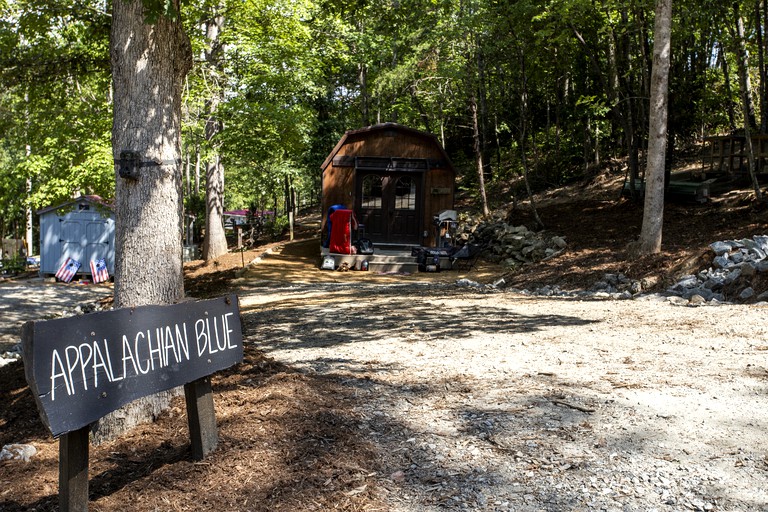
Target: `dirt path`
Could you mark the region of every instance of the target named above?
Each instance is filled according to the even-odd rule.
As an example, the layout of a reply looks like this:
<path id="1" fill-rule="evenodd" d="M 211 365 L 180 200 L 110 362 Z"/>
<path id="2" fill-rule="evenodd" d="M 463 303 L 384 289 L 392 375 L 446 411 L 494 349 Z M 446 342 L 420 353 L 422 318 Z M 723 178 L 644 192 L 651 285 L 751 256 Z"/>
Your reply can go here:
<path id="1" fill-rule="evenodd" d="M 91 510 L 145 512 L 160 510 L 221 511 L 326 510 L 398 512 L 471 511 L 768 511 L 768 407 L 768 305 L 679 306 L 657 296 L 621 301 L 531 297 L 483 287 L 457 286 L 459 278 L 487 284 L 499 276 L 497 269 L 482 267 L 468 274 L 379 275 L 361 272 L 322 272 L 312 263 L 317 244 L 278 247 L 244 271 L 239 264 L 209 276 L 198 289 L 217 294 L 233 286 L 241 298 L 247 354 L 243 363 L 214 377 L 220 447 L 201 463 L 189 456 L 183 399 L 151 425 L 140 426 L 117 440 L 91 449 Z M 0 511 L 57 510 L 58 444 L 41 425 L 19 361 L 0 370 L 0 443 L 33 443 L 39 454 L 30 462 L 0 461 Z"/>
<path id="2" fill-rule="evenodd" d="M 0 282 L 0 316 L 2 320 L 0 324 L 0 354 L 11 349 L 20 342 L 20 331 L 24 322 L 32 320 L 40 320 L 56 317 L 72 310 L 78 305 L 96 303 L 101 299 L 112 294 L 112 285 L 83 285 L 45 282 L 41 279 L 25 280 Z"/>
<path id="3" fill-rule="evenodd" d="M 768 410 L 765 397 L 768 378 L 768 306 L 677 306 L 660 297 L 618 301 L 531 298 L 504 292 L 458 287 L 447 279 L 441 283 L 356 281 L 285 285 L 269 279 L 269 260 L 260 271 L 258 265 L 239 284 L 247 336 L 269 355 L 312 376 L 330 377 L 352 391 L 361 436 L 374 444 L 381 460 L 370 463 L 383 468 L 376 478 L 384 492 L 388 511 L 470 510 L 768 510 Z"/>

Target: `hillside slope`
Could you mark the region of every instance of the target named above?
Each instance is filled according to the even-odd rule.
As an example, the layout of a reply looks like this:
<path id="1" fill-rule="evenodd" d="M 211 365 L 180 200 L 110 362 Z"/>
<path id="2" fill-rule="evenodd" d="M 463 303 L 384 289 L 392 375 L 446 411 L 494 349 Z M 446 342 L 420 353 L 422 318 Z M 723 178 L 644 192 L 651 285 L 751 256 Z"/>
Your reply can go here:
<path id="1" fill-rule="evenodd" d="M 622 273 L 632 280 L 643 280 L 653 286 L 649 290 L 661 291 L 682 276 L 710 267 L 714 255 L 707 247 L 717 241 L 747 238 L 768 233 L 768 212 L 757 207 L 750 189 L 736 189 L 713 197 L 706 203 L 668 201 L 665 207 L 662 249 L 662 254 L 631 261 L 626 252 L 627 244 L 638 239 L 642 223 L 642 205 L 620 197 L 622 177 L 605 174 L 589 182 L 549 191 L 536 198 L 537 211 L 545 226 L 546 232 L 564 237 L 569 244 L 567 250 L 552 259 L 527 266 L 505 277 L 509 286 L 532 289 L 546 285 L 556 285 L 563 289 L 590 289 L 607 273 Z M 510 224 L 534 226 L 533 217 L 528 203 L 508 211 L 507 220 Z M 766 290 L 765 276 L 759 274 L 752 284 L 758 294 Z"/>

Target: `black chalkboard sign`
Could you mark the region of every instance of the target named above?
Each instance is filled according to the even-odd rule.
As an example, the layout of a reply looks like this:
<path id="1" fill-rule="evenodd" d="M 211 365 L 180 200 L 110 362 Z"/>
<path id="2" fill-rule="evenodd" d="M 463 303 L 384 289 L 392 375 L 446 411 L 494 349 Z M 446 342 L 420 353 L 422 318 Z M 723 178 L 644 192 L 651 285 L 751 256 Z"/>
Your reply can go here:
<path id="1" fill-rule="evenodd" d="M 22 349 L 27 381 L 37 401 L 43 421 L 55 437 L 83 428 L 133 400 L 189 383 L 241 362 L 243 358 L 242 334 L 237 296 L 230 296 L 198 302 L 187 302 L 169 306 L 146 306 L 108 311 L 63 319 L 25 323 L 22 334 Z"/>

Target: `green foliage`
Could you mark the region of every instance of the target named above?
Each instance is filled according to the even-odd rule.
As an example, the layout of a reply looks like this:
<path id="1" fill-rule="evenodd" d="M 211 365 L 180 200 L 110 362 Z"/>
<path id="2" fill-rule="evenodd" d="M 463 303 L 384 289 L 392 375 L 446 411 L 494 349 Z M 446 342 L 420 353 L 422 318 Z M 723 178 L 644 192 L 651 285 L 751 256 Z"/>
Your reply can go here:
<path id="1" fill-rule="evenodd" d="M 156 23 L 162 16 L 172 20 L 176 20 L 179 19 L 180 13 L 175 1 L 173 0 L 142 0 L 146 15 L 146 22 L 150 24 Z"/>
<path id="2" fill-rule="evenodd" d="M 270 217 L 268 221 L 265 226 L 265 230 L 269 237 L 273 239 L 278 239 L 289 230 L 289 220 L 287 216 L 283 215 L 276 215 L 271 217 Z"/>
<path id="3" fill-rule="evenodd" d="M 7 207 L 3 209 L 0 227 L 23 226 L 25 207 L 36 209 L 62 202 L 78 193 L 111 197 L 114 183 L 110 138 L 111 120 L 109 61 L 109 15 L 101 10 L 103 2 L 96 1 L 74 4 L 66 0 L 45 1 L 19 0 L 1 5 L 0 42 L 0 133 L 2 176 L 0 180 L 0 198 Z"/>
<path id="4" fill-rule="evenodd" d="M 197 63 L 185 82 L 183 140 L 186 151 L 198 151 L 202 162 L 220 158 L 226 172 L 225 207 L 230 210 L 255 204 L 284 211 L 287 182 L 303 197 L 317 197 L 320 185 L 319 166 L 345 131 L 373 123 L 392 121 L 434 133 L 445 145 L 461 175 L 461 185 L 471 194 L 477 188 L 469 102 L 477 100 L 483 154 L 491 187 L 520 177 L 525 155 L 534 185 L 560 184 L 582 177 L 599 158 L 626 158 L 628 130 L 635 136 L 641 151 L 646 138 L 654 8 L 653 1 L 524 0 L 509 2 L 485 0 L 359 0 L 189 0 L 178 7 L 176 0 L 142 0 L 150 23 L 162 17 L 181 19 L 190 37 Z M 78 192 L 110 196 L 115 183 L 110 141 L 111 121 L 109 58 L 110 17 L 102 0 L 0 0 L 0 228 L 6 232 L 23 224 L 24 209 L 57 203 Z M 732 71 L 727 83 L 717 58 L 721 47 L 731 48 L 732 8 L 722 2 L 682 0 L 675 13 L 670 91 L 670 132 L 676 144 L 693 143 L 700 135 L 730 130 L 729 109 L 739 102 L 734 59 L 729 50 L 722 56 Z M 746 9 L 749 53 L 757 55 L 754 6 Z M 189 198 L 187 206 L 201 213 L 201 198 Z M 221 19 L 220 33 L 205 30 Z M 760 83 L 753 61 L 753 88 Z"/>
<path id="5" fill-rule="evenodd" d="M 12 257 L 14 258 L 4 259 L 0 260 L 0 272 L 4 275 L 16 275 L 26 270 L 27 266 L 26 263 L 26 259 L 21 257 Z"/>

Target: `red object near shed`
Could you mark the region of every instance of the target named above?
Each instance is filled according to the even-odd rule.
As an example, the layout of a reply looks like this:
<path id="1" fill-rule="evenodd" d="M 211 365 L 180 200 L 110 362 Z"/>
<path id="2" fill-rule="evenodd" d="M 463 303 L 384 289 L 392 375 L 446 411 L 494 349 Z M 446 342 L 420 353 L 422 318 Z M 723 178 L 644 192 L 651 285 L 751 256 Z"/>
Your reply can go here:
<path id="1" fill-rule="evenodd" d="M 337 209 L 331 213 L 330 217 L 331 227 L 329 250 L 331 253 L 342 254 L 352 254 L 352 242 L 351 237 L 357 223 L 352 210 L 346 209 Z"/>

